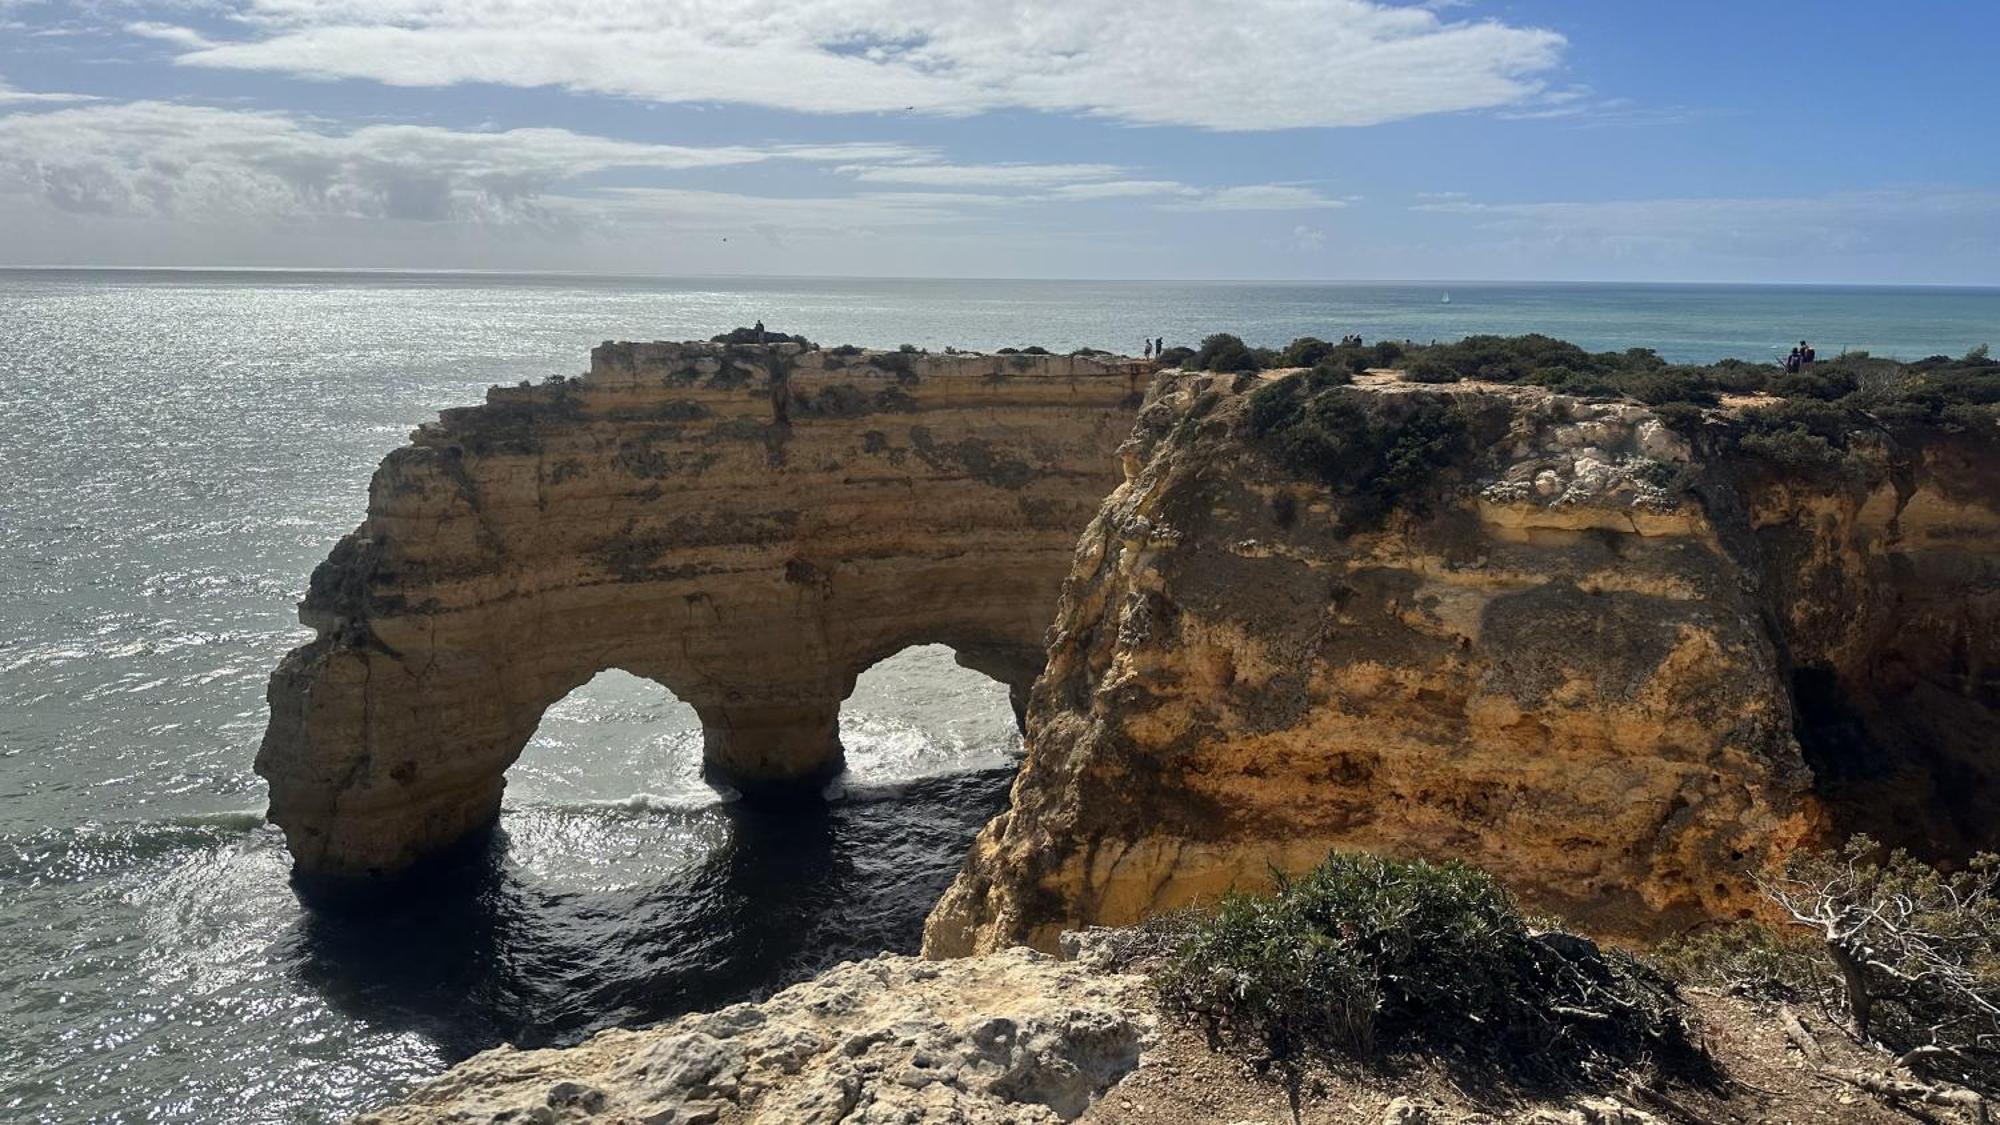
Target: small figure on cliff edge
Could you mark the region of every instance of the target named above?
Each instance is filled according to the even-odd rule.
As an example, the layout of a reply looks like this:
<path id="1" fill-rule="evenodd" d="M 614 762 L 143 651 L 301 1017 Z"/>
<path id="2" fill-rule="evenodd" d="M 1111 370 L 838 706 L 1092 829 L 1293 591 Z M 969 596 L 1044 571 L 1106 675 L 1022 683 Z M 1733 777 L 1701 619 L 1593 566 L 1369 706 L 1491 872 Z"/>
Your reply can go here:
<path id="1" fill-rule="evenodd" d="M 752 327 L 755 334 L 755 342 L 759 345 L 763 345 L 766 341 L 766 332 L 764 324 L 759 318 Z"/>
<path id="2" fill-rule="evenodd" d="M 1154 339 L 1154 355 L 1157 357 L 1164 354 L 1164 342 L 1163 337 Z"/>
<path id="3" fill-rule="evenodd" d="M 1144 341 L 1143 357 L 1149 359 L 1153 357 L 1155 353 L 1153 340 L 1149 338 Z"/>
<path id="4" fill-rule="evenodd" d="M 1816 351 L 1808 342 L 1801 340 L 1800 349 L 1802 367 L 1809 372 L 1816 361 Z"/>

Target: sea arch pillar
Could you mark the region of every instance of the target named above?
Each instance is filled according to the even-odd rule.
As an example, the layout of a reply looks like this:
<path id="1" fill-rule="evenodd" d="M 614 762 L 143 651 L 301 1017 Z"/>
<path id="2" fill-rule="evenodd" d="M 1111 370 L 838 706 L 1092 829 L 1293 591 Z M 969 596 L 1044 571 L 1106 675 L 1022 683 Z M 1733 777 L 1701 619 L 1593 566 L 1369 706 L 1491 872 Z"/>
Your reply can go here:
<path id="1" fill-rule="evenodd" d="M 316 569 L 300 615 L 318 636 L 286 657 L 270 682 L 271 721 L 256 766 L 270 784 L 270 818 L 285 830 L 300 877 L 379 883 L 479 835 L 497 819 L 507 771 L 554 702 L 607 667 L 661 682 L 700 714 L 708 773 L 744 792 L 787 787 L 806 793 L 842 768 L 838 714 L 858 672 L 907 638 L 944 639 L 964 663 L 1010 685 L 1018 716 L 1076 540 L 1119 474 L 1116 452 L 1138 409 L 1144 365 L 1112 358 L 812 351 L 792 345 L 607 344 L 594 351 L 588 376 L 488 391 L 486 405 L 449 411 L 383 460 L 371 483 L 367 519 Z"/>

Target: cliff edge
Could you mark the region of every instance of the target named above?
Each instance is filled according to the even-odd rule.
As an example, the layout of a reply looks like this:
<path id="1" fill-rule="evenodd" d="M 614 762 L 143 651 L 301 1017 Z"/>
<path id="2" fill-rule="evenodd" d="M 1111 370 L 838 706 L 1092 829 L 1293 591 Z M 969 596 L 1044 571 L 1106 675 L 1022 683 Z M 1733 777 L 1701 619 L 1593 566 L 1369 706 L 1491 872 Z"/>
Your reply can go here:
<path id="1" fill-rule="evenodd" d="M 1007 811 L 990 823 L 926 927 L 925 953 L 938 957 L 1025 943 L 1049 949 L 1063 929 L 1125 923 L 1312 866 L 1332 847 L 1469 862 L 1496 873 L 1530 904 L 1601 933 L 1643 936 L 1759 910 L 1750 879 L 1775 854 L 1859 828 L 1938 854 L 1994 846 L 2000 827 L 2000 500 L 1992 435 L 1939 435 L 1921 448 L 1871 438 L 1839 468 L 1807 474 L 1742 452 L 1721 409 L 1671 428 L 1650 408 L 1493 384 L 1418 386 L 1375 375 L 1352 387 L 1313 375 L 1165 373 L 1153 387 L 1124 454 L 1125 478 L 1083 536 L 1051 630 L 1048 666 L 1029 700 L 1029 755 Z"/>

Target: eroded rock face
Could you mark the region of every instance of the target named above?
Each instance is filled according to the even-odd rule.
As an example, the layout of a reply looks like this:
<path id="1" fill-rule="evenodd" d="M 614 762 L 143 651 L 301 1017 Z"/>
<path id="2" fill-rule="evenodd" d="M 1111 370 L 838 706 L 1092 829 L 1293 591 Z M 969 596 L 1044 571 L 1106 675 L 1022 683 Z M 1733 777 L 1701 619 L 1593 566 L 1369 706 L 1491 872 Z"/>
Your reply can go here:
<path id="1" fill-rule="evenodd" d="M 1370 513 L 1379 497 L 1309 478 L 1250 435 L 1249 396 L 1261 379 L 1168 373 L 1155 387 L 1126 451 L 1126 478 L 1084 535 L 1050 635 L 1049 664 L 1029 703 L 1029 755 L 1007 811 L 990 823 L 926 927 L 926 953 L 946 956 L 1023 942 L 1050 949 L 1061 929 L 1119 924 L 1312 866 L 1332 847 L 1472 862 L 1495 872 L 1529 903 L 1602 933 L 1643 936 L 1758 909 L 1750 875 L 1771 857 L 1839 830 L 1914 816 L 1941 844 L 1994 846 L 2000 700 L 2000 527 L 1983 476 L 1944 447 L 1833 481 L 1760 471 L 1687 444 L 1641 405 L 1584 402 L 1525 387 L 1387 385 L 1329 390 L 1387 434 L 1440 407 L 1464 424 L 1466 441 L 1422 480 L 1424 497 Z M 1812 731 L 1814 702 L 1794 687 L 1818 676 L 1839 703 L 1830 733 Z"/>
<path id="2" fill-rule="evenodd" d="M 356 1119 L 362 1125 L 503 1122 L 763 1122 L 779 1125 L 927 1121 L 1031 1125 L 1072 1120 L 1135 1066 L 1157 1027 L 1144 978 L 1095 972 L 1020 948 L 988 957 L 941 964 L 888 955 L 836 967 L 761 1004 L 740 1004 L 639 1031 L 609 1030 L 572 1049 L 524 1051 L 503 1047 L 481 1053 L 420 1089 L 403 1103 Z"/>
<path id="3" fill-rule="evenodd" d="M 913 643 L 947 643 L 962 662 L 1012 686 L 1019 707 L 1042 664 L 1044 632 L 1078 535 L 1118 477 L 1115 449 L 1128 432 L 1146 375 L 1144 365 L 1111 357 L 961 356 L 699 344 L 603 344 L 581 378 L 490 391 L 485 406 L 447 411 L 385 460 L 372 481 L 367 519 L 316 571 L 300 614 L 319 636 L 287 657 L 270 682 L 271 721 L 257 764 L 302 876 L 363 882 L 398 872 L 481 830 L 497 816 L 504 775 L 549 706 L 602 670 L 617 668 L 663 683 L 701 714 L 710 769 L 740 787 L 818 781 L 840 768 L 837 711 L 861 670 Z"/>

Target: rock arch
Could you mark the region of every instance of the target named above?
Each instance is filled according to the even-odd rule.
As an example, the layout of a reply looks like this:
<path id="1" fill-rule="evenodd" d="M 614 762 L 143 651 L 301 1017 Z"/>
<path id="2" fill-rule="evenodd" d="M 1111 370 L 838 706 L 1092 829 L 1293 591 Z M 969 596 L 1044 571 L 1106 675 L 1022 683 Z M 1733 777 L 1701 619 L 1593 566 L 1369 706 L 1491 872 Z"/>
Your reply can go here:
<path id="1" fill-rule="evenodd" d="M 257 762 L 301 877 L 365 883 L 394 875 L 479 833 L 497 817 L 505 773 L 549 707 L 607 667 L 657 681 L 695 708 L 703 723 L 706 767 L 747 791 L 818 782 L 839 769 L 838 709 L 863 669 L 911 644 L 946 643 L 962 663 L 1009 685 L 1018 715 L 1043 660 L 1043 636 L 1080 532 L 1119 476 L 1115 450 L 1129 429 L 1149 367 L 1114 357 L 928 355 L 754 345 L 605 343 L 583 377 L 488 391 L 486 405 L 447 411 L 383 461 L 371 484 L 368 517 L 315 571 L 300 615 L 318 636 L 286 657 L 270 681 L 271 720 Z"/>

